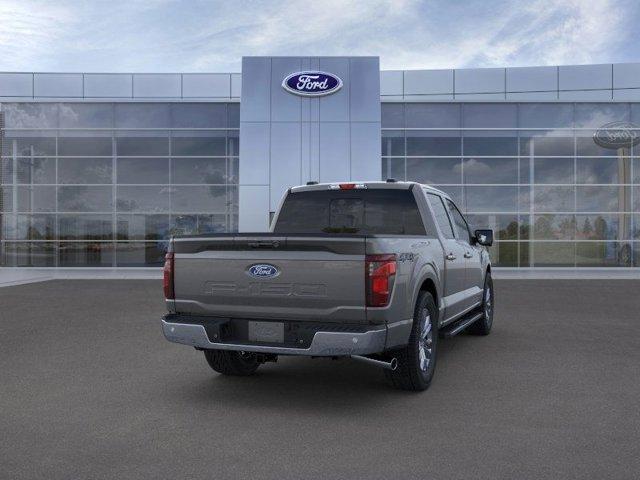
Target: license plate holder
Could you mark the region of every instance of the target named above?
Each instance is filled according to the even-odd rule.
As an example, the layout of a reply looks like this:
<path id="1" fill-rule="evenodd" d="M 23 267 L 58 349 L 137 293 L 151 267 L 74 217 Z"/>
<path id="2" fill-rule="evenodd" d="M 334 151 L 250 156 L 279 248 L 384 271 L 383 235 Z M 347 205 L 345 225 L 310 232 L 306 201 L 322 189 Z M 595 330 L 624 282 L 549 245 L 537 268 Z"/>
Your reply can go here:
<path id="1" fill-rule="evenodd" d="M 279 322 L 248 321 L 248 337 L 249 341 L 256 342 L 279 343 L 284 343 L 284 322 Z"/>

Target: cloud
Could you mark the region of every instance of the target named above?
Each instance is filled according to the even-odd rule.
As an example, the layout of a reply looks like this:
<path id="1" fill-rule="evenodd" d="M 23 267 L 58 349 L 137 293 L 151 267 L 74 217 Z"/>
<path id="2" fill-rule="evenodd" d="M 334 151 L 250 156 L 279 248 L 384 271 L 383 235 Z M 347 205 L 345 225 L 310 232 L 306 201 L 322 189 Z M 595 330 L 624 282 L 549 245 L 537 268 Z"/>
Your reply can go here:
<path id="1" fill-rule="evenodd" d="M 639 4 L 633 0 L 567 1 L 535 0 L 520 2 L 474 0 L 465 2 L 402 0 L 327 0 L 316 2 L 308 0 L 270 1 L 207 1 L 178 2 L 173 0 L 90 2 L 37 2 L 5 0 L 0 6 L 0 70 L 143 71 L 239 71 L 242 55 L 380 55 L 382 69 L 486 67 L 637 61 Z"/>

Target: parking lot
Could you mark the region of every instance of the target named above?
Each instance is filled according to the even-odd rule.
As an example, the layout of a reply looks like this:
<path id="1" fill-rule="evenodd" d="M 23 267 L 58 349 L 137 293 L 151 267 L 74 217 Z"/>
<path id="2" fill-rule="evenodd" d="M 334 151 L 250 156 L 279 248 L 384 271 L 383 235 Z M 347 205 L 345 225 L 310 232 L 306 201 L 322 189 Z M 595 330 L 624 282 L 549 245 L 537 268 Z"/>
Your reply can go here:
<path id="1" fill-rule="evenodd" d="M 68 280 L 0 288 L 0 477 L 13 479 L 166 478 L 367 478 L 439 478 L 632 479 L 640 472 L 640 280 L 496 280 L 496 313 L 493 333 L 487 337 L 464 335 L 441 341 L 435 381 L 429 391 L 417 394 L 391 390 L 378 369 L 347 360 L 288 358 L 263 366 L 254 378 L 226 378 L 211 372 L 200 352 L 164 341 L 158 319 L 164 312 L 160 281 L 104 280 L 82 281 Z"/>

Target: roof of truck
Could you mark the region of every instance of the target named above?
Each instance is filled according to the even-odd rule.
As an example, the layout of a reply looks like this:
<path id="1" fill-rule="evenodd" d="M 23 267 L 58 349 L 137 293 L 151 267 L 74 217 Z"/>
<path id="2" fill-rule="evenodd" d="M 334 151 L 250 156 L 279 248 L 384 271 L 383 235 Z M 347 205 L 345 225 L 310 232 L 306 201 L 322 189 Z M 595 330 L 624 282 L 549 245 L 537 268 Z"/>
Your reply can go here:
<path id="1" fill-rule="evenodd" d="M 417 185 L 435 193 L 442 195 L 448 198 L 450 197 L 447 193 L 429 185 L 411 181 L 348 181 L 344 182 L 330 182 L 318 183 L 296 186 L 290 189 L 293 193 L 305 191 L 310 191 L 327 190 L 333 188 L 339 188 L 340 185 L 349 184 L 353 184 L 357 186 L 363 186 L 364 188 L 387 189 L 401 189 L 405 190 L 410 188 L 414 185 Z"/>

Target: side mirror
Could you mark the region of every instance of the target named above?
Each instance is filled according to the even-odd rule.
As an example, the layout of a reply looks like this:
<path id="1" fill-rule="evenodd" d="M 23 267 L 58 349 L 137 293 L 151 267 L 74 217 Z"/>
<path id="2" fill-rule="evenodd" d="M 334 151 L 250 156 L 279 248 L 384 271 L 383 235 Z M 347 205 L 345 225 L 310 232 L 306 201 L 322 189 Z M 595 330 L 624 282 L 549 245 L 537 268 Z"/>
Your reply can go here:
<path id="1" fill-rule="evenodd" d="M 483 246 L 491 246 L 493 243 L 493 230 L 489 229 L 478 229 L 480 230 L 475 230 L 474 234 L 476 243 Z"/>

